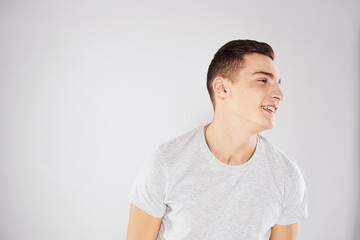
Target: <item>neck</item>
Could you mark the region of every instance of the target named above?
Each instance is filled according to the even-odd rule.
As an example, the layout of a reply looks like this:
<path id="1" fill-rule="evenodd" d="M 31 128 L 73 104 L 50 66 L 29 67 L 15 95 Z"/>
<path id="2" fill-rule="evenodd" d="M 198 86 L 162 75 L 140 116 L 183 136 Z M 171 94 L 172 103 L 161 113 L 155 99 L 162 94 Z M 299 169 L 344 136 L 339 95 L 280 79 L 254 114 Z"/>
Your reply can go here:
<path id="1" fill-rule="evenodd" d="M 212 122 L 205 127 L 205 138 L 207 142 L 209 148 L 214 155 L 221 161 L 227 164 L 232 165 L 240 165 L 246 162 L 250 159 L 254 152 L 256 147 L 257 139 L 257 132 L 252 132 L 242 127 L 242 124 L 237 123 L 233 121 L 221 121 L 215 118 Z"/>

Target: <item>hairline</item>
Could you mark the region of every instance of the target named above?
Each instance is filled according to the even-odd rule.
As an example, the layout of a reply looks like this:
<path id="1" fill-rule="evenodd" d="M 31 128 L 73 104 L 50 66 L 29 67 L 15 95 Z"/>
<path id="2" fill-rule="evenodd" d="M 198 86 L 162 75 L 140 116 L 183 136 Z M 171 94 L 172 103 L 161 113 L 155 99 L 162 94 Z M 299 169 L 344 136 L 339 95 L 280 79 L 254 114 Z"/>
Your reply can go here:
<path id="1" fill-rule="evenodd" d="M 249 55 L 258 54 L 268 57 L 273 61 L 274 61 L 274 59 L 265 54 L 256 52 L 248 52 L 250 53 L 245 53 L 241 58 L 237 60 L 237 65 L 236 69 L 228 74 L 228 76 L 224 76 L 224 74 L 220 73 L 216 74 L 212 80 L 211 79 L 212 83 L 217 77 L 220 77 L 228 79 L 233 83 L 235 83 L 239 80 L 234 78 L 234 76 L 238 74 L 241 70 L 245 68 L 246 61 L 245 57 Z M 266 72 L 264 71 L 258 71 L 261 72 Z M 272 75 L 274 74 L 269 73 Z"/>

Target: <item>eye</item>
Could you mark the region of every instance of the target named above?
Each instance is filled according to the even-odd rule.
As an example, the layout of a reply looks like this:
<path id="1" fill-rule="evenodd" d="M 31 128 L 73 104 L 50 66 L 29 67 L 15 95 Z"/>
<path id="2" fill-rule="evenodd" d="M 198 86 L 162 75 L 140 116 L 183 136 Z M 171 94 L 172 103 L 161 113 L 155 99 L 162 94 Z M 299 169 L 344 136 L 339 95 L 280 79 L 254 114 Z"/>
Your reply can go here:
<path id="1" fill-rule="evenodd" d="M 265 83 L 268 81 L 265 79 L 260 79 L 262 80 L 257 80 Z"/>

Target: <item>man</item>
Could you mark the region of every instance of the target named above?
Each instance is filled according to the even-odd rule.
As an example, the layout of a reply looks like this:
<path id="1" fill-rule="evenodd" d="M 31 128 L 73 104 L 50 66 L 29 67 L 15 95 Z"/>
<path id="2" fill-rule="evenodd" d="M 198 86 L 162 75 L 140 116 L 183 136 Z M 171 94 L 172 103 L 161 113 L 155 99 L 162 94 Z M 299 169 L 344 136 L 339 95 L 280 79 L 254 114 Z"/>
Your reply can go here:
<path id="1" fill-rule="evenodd" d="M 131 203 L 127 240 L 182 239 L 198 240 L 202 239 L 231 240 L 250 240 L 254 239 L 289 240 L 297 239 L 300 221 L 307 217 L 306 187 L 302 174 L 295 161 L 258 133 L 274 127 L 274 119 L 279 107 L 279 103 L 284 97 L 280 87 L 279 73 L 274 63 L 274 52 L 268 44 L 251 40 L 234 40 L 221 47 L 215 55 L 208 69 L 207 86 L 214 109 L 214 117 L 211 123 L 197 128 L 160 145 L 145 163 L 128 196 Z"/>

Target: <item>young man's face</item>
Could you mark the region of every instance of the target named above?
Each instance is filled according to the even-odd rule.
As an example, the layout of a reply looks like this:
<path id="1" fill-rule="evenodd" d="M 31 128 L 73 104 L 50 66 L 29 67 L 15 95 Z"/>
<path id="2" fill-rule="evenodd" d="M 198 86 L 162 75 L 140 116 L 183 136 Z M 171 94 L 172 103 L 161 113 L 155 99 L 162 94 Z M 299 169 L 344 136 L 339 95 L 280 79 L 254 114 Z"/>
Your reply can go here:
<path id="1" fill-rule="evenodd" d="M 244 61 L 241 70 L 236 75 L 237 83 L 233 84 L 230 83 L 231 94 L 229 99 L 229 107 L 231 114 L 240 120 L 240 124 L 244 124 L 250 131 L 260 132 L 266 129 L 270 129 L 274 127 L 274 119 L 280 102 L 284 97 L 279 84 L 280 79 L 278 71 L 272 59 L 265 55 L 255 53 L 244 55 Z M 262 107 L 271 105 L 276 108 L 274 113 L 269 109 L 265 109 Z"/>

